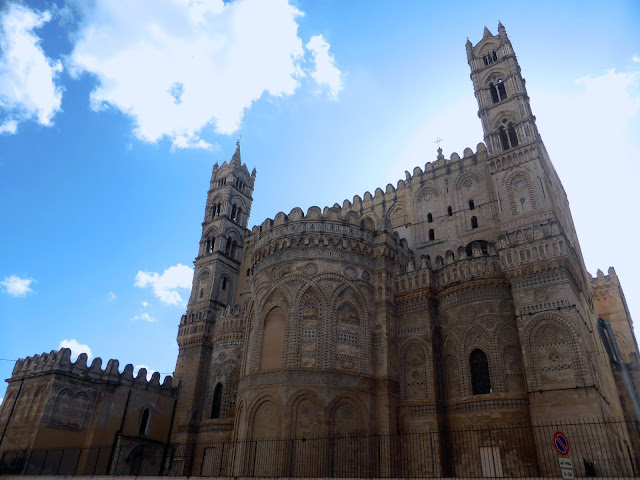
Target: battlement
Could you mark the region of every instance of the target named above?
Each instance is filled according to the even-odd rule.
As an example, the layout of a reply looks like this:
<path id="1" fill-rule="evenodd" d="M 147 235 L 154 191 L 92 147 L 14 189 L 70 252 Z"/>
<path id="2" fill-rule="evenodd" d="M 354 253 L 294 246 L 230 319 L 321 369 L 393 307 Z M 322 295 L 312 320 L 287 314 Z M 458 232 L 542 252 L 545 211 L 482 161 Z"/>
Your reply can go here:
<path id="1" fill-rule="evenodd" d="M 427 162 L 422 170 L 418 165 L 414 168 L 412 174 L 405 170 L 405 179 L 398 180 L 395 187 L 390 183 L 383 189 L 378 187 L 373 194 L 367 190 L 363 196 L 355 195 L 352 200 L 346 199 L 342 202 L 342 206 L 337 203 L 330 207 L 321 208 L 316 206 L 309 207 L 306 216 L 301 208 L 295 207 L 287 216 L 284 212 L 280 212 L 272 219 L 268 218 L 262 224 L 254 226 L 251 233 L 252 240 L 255 242 L 264 235 L 277 227 L 299 220 L 328 221 L 341 222 L 352 227 L 371 232 L 385 229 L 385 224 L 375 224 L 372 216 L 367 215 L 375 206 L 383 204 L 392 205 L 400 194 L 407 189 L 418 189 L 427 180 L 431 180 L 443 175 L 458 175 L 470 166 L 487 160 L 487 150 L 484 143 L 478 143 L 476 152 L 469 148 L 465 148 L 461 158 L 455 151 L 447 160 L 442 155 L 434 162 Z"/>
<path id="2" fill-rule="evenodd" d="M 501 270 L 497 260 L 498 254 L 494 243 L 476 241 L 466 246 L 460 246 L 456 251 L 447 250 L 443 256 L 439 255 L 432 261 L 428 255 L 422 257 L 420 263 L 416 264 L 413 259 L 409 260 L 402 273 L 399 265 L 397 271 L 396 290 L 401 293 L 428 286 L 443 288 L 449 284 L 468 279 L 473 279 L 500 274 Z"/>
<path id="3" fill-rule="evenodd" d="M 620 287 L 620 283 L 616 273 L 614 267 L 609 267 L 607 275 L 604 274 L 601 269 L 598 269 L 596 276 L 591 278 L 591 284 L 593 288 L 610 288 L 614 287 L 616 288 Z"/>
<path id="4" fill-rule="evenodd" d="M 90 366 L 86 365 L 88 358 L 86 353 L 80 354 L 75 362 L 71 362 L 71 349 L 63 348 L 59 350 L 27 357 L 17 360 L 13 370 L 11 380 L 50 374 L 59 374 L 76 377 L 86 380 L 101 383 L 107 383 L 127 385 L 138 389 L 156 391 L 168 395 L 172 394 L 172 376 L 166 376 L 160 385 L 160 375 L 157 371 L 152 374 L 151 380 L 147 380 L 147 372 L 145 368 L 140 369 L 136 377 L 132 376 L 134 368 L 132 364 L 127 364 L 121 374 L 119 370 L 119 361 L 115 359 L 110 359 L 105 369 L 102 369 L 102 359 L 98 357 L 94 358 Z"/>

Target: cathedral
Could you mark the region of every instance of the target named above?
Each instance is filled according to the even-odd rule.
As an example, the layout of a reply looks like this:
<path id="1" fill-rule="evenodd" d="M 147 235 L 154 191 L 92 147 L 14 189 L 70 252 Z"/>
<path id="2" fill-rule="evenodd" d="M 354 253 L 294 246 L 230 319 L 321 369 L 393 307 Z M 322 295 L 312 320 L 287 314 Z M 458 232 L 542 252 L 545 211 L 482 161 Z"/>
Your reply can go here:
<path id="1" fill-rule="evenodd" d="M 560 475 L 551 439 L 537 434 L 542 426 L 553 426 L 573 440 L 575 474 L 638 475 L 640 445 L 638 436 L 640 372 L 638 348 L 621 286 L 613 268 L 592 277 L 586 270 L 565 191 L 541 139 L 515 52 L 502 23 L 495 36 L 486 27 L 479 43 L 466 42 L 466 55 L 485 139 L 475 147 L 446 159 L 439 148 L 436 160 L 407 173 L 404 179 L 329 207 L 281 212 L 248 229 L 257 171 L 243 164 L 239 145 L 228 163 L 214 165 L 209 185 L 190 298 L 178 326 L 179 351 L 174 374 L 161 382 L 157 372 L 148 382 L 144 369 L 135 378 L 130 364 L 121 373 L 117 360 L 88 364 L 84 353 L 73 363 L 67 349 L 17 360 L 0 413 L 0 469 L 17 473 L 139 473 L 143 467 L 153 474 L 251 476 L 459 476 Z M 418 453 L 411 445 L 412 432 L 428 434 Z M 357 472 L 342 470 L 339 453 L 360 466 Z M 496 434 L 487 440 L 498 426 L 519 438 L 518 442 Z M 358 439 L 336 450 L 339 439 Z M 597 446 L 597 454 L 586 453 L 586 445 Z"/>

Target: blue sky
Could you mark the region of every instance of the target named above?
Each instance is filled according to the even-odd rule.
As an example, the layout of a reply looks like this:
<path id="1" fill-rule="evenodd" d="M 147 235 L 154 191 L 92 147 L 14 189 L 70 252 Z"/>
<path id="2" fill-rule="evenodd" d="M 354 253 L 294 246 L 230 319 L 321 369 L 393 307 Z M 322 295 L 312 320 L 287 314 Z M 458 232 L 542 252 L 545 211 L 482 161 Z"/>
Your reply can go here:
<path id="1" fill-rule="evenodd" d="M 58 0 L 3 3 L 0 16 L 0 358 L 12 360 L 69 345 L 77 352 L 89 349 L 92 357 L 110 358 L 170 374 L 175 366 L 177 323 L 185 309 L 212 165 L 229 159 L 241 135 L 243 161 L 258 171 L 250 225 L 297 207 L 333 205 L 404 178 L 404 172 L 436 158 L 434 139 L 441 136 L 446 156 L 483 141 L 464 47 L 466 39 L 479 42 L 485 25 L 496 34 L 498 19 L 505 25 L 521 65 L 539 130 L 567 191 L 587 267 L 592 274 L 613 265 L 621 279 L 632 315 L 640 315 L 640 261 L 634 241 L 640 231 L 635 194 L 640 176 L 640 8 L 639 2 L 536 2 L 535 6 L 473 2 L 419 2 L 239 0 L 232 2 L 175 0 L 157 1 Z M 9 378 L 14 362 L 0 360 L 0 377 Z"/>

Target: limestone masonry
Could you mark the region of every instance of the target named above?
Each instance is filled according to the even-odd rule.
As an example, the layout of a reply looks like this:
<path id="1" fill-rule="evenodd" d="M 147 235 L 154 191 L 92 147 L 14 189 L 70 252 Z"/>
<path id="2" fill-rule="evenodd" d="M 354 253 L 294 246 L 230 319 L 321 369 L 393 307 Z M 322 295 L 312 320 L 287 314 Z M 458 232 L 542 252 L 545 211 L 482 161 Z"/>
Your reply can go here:
<path id="1" fill-rule="evenodd" d="M 85 355 L 72 364 L 67 349 L 17 361 L 0 413 L 1 451 L 58 447 L 110 446 L 160 452 L 167 444 L 182 446 L 185 453 L 168 467 L 176 474 L 204 474 L 202 445 L 227 440 L 347 435 L 489 427 L 494 425 L 526 427 L 546 422 L 621 419 L 636 421 L 637 389 L 640 385 L 638 348 L 622 290 L 613 268 L 592 278 L 586 270 L 564 189 L 541 140 L 515 53 L 502 24 L 494 37 L 487 28 L 476 46 L 467 40 L 466 52 L 485 142 L 445 159 L 440 149 L 436 160 L 416 169 L 394 184 L 326 208 L 292 209 L 248 230 L 256 173 L 242 163 L 239 143 L 230 161 L 213 167 L 189 303 L 178 327 L 179 352 L 173 378 L 146 380 L 146 371 L 133 378 L 130 364 L 119 374 L 117 360 L 110 360 L 103 371 L 100 358 L 87 367 Z M 614 439 L 593 438 L 604 450 L 639 452 L 625 430 Z M 424 475 L 449 471 L 452 460 L 443 453 Z M 536 463 L 534 451 L 529 459 L 510 455 L 506 446 L 500 453 L 503 462 Z M 247 454 L 239 452 L 234 461 L 242 463 Z M 111 473 L 126 473 L 111 466 Z"/>

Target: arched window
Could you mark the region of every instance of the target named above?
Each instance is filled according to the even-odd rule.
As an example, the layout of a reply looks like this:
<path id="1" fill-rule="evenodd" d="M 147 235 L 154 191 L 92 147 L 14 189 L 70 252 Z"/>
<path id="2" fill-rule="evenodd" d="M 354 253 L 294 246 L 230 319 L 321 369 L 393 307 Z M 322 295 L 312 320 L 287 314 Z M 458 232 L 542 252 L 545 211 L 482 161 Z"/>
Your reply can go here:
<path id="1" fill-rule="evenodd" d="M 478 228 L 478 224 L 477 217 L 473 216 L 471 219 L 471 228 L 473 229 Z"/>
<path id="2" fill-rule="evenodd" d="M 216 419 L 220 418 L 220 414 L 222 401 L 222 395 L 223 387 L 221 383 L 218 383 L 215 387 L 213 396 L 210 419 Z"/>
<path id="3" fill-rule="evenodd" d="M 487 355 L 481 349 L 476 349 L 471 352 L 469 359 L 470 366 L 472 389 L 473 396 L 475 395 L 491 393 L 491 386 L 488 361 Z"/>
<path id="4" fill-rule="evenodd" d="M 447 210 L 447 212 L 448 216 L 452 216 L 452 208 L 450 205 Z"/>
<path id="5" fill-rule="evenodd" d="M 148 431 L 150 415 L 150 411 L 148 407 L 144 407 L 141 413 L 140 417 L 140 421 L 138 434 L 141 435 L 146 435 Z"/>
<path id="6" fill-rule="evenodd" d="M 237 207 L 234 205 L 233 204 L 231 215 L 231 220 L 235 220 L 236 219 L 237 211 Z"/>
<path id="7" fill-rule="evenodd" d="M 470 210 L 474 210 L 475 209 L 475 205 L 473 200 L 469 200 L 468 205 L 469 203 L 469 208 Z"/>
<path id="8" fill-rule="evenodd" d="M 493 103 L 497 103 L 499 102 L 499 98 L 498 93 L 496 86 L 492 83 L 489 84 L 489 85 L 491 96 Z"/>
<path id="9" fill-rule="evenodd" d="M 431 213 L 428 213 L 427 217 L 427 221 L 428 223 L 432 223 L 433 221 L 433 217 Z"/>
<path id="10" fill-rule="evenodd" d="M 222 282 L 222 290 L 226 290 L 227 285 L 228 281 L 226 277 L 223 277 Z"/>
<path id="11" fill-rule="evenodd" d="M 435 236 L 434 229 L 430 229 L 428 233 L 429 237 L 430 242 L 431 241 L 435 239 Z"/>
<path id="12" fill-rule="evenodd" d="M 506 127 L 503 125 L 500 126 L 498 130 L 501 144 L 503 150 L 508 150 L 508 149 L 517 147 L 519 143 L 516 131 L 515 126 L 512 122 L 509 122 Z M 503 124 L 507 124 L 507 119 L 503 120 Z"/>

